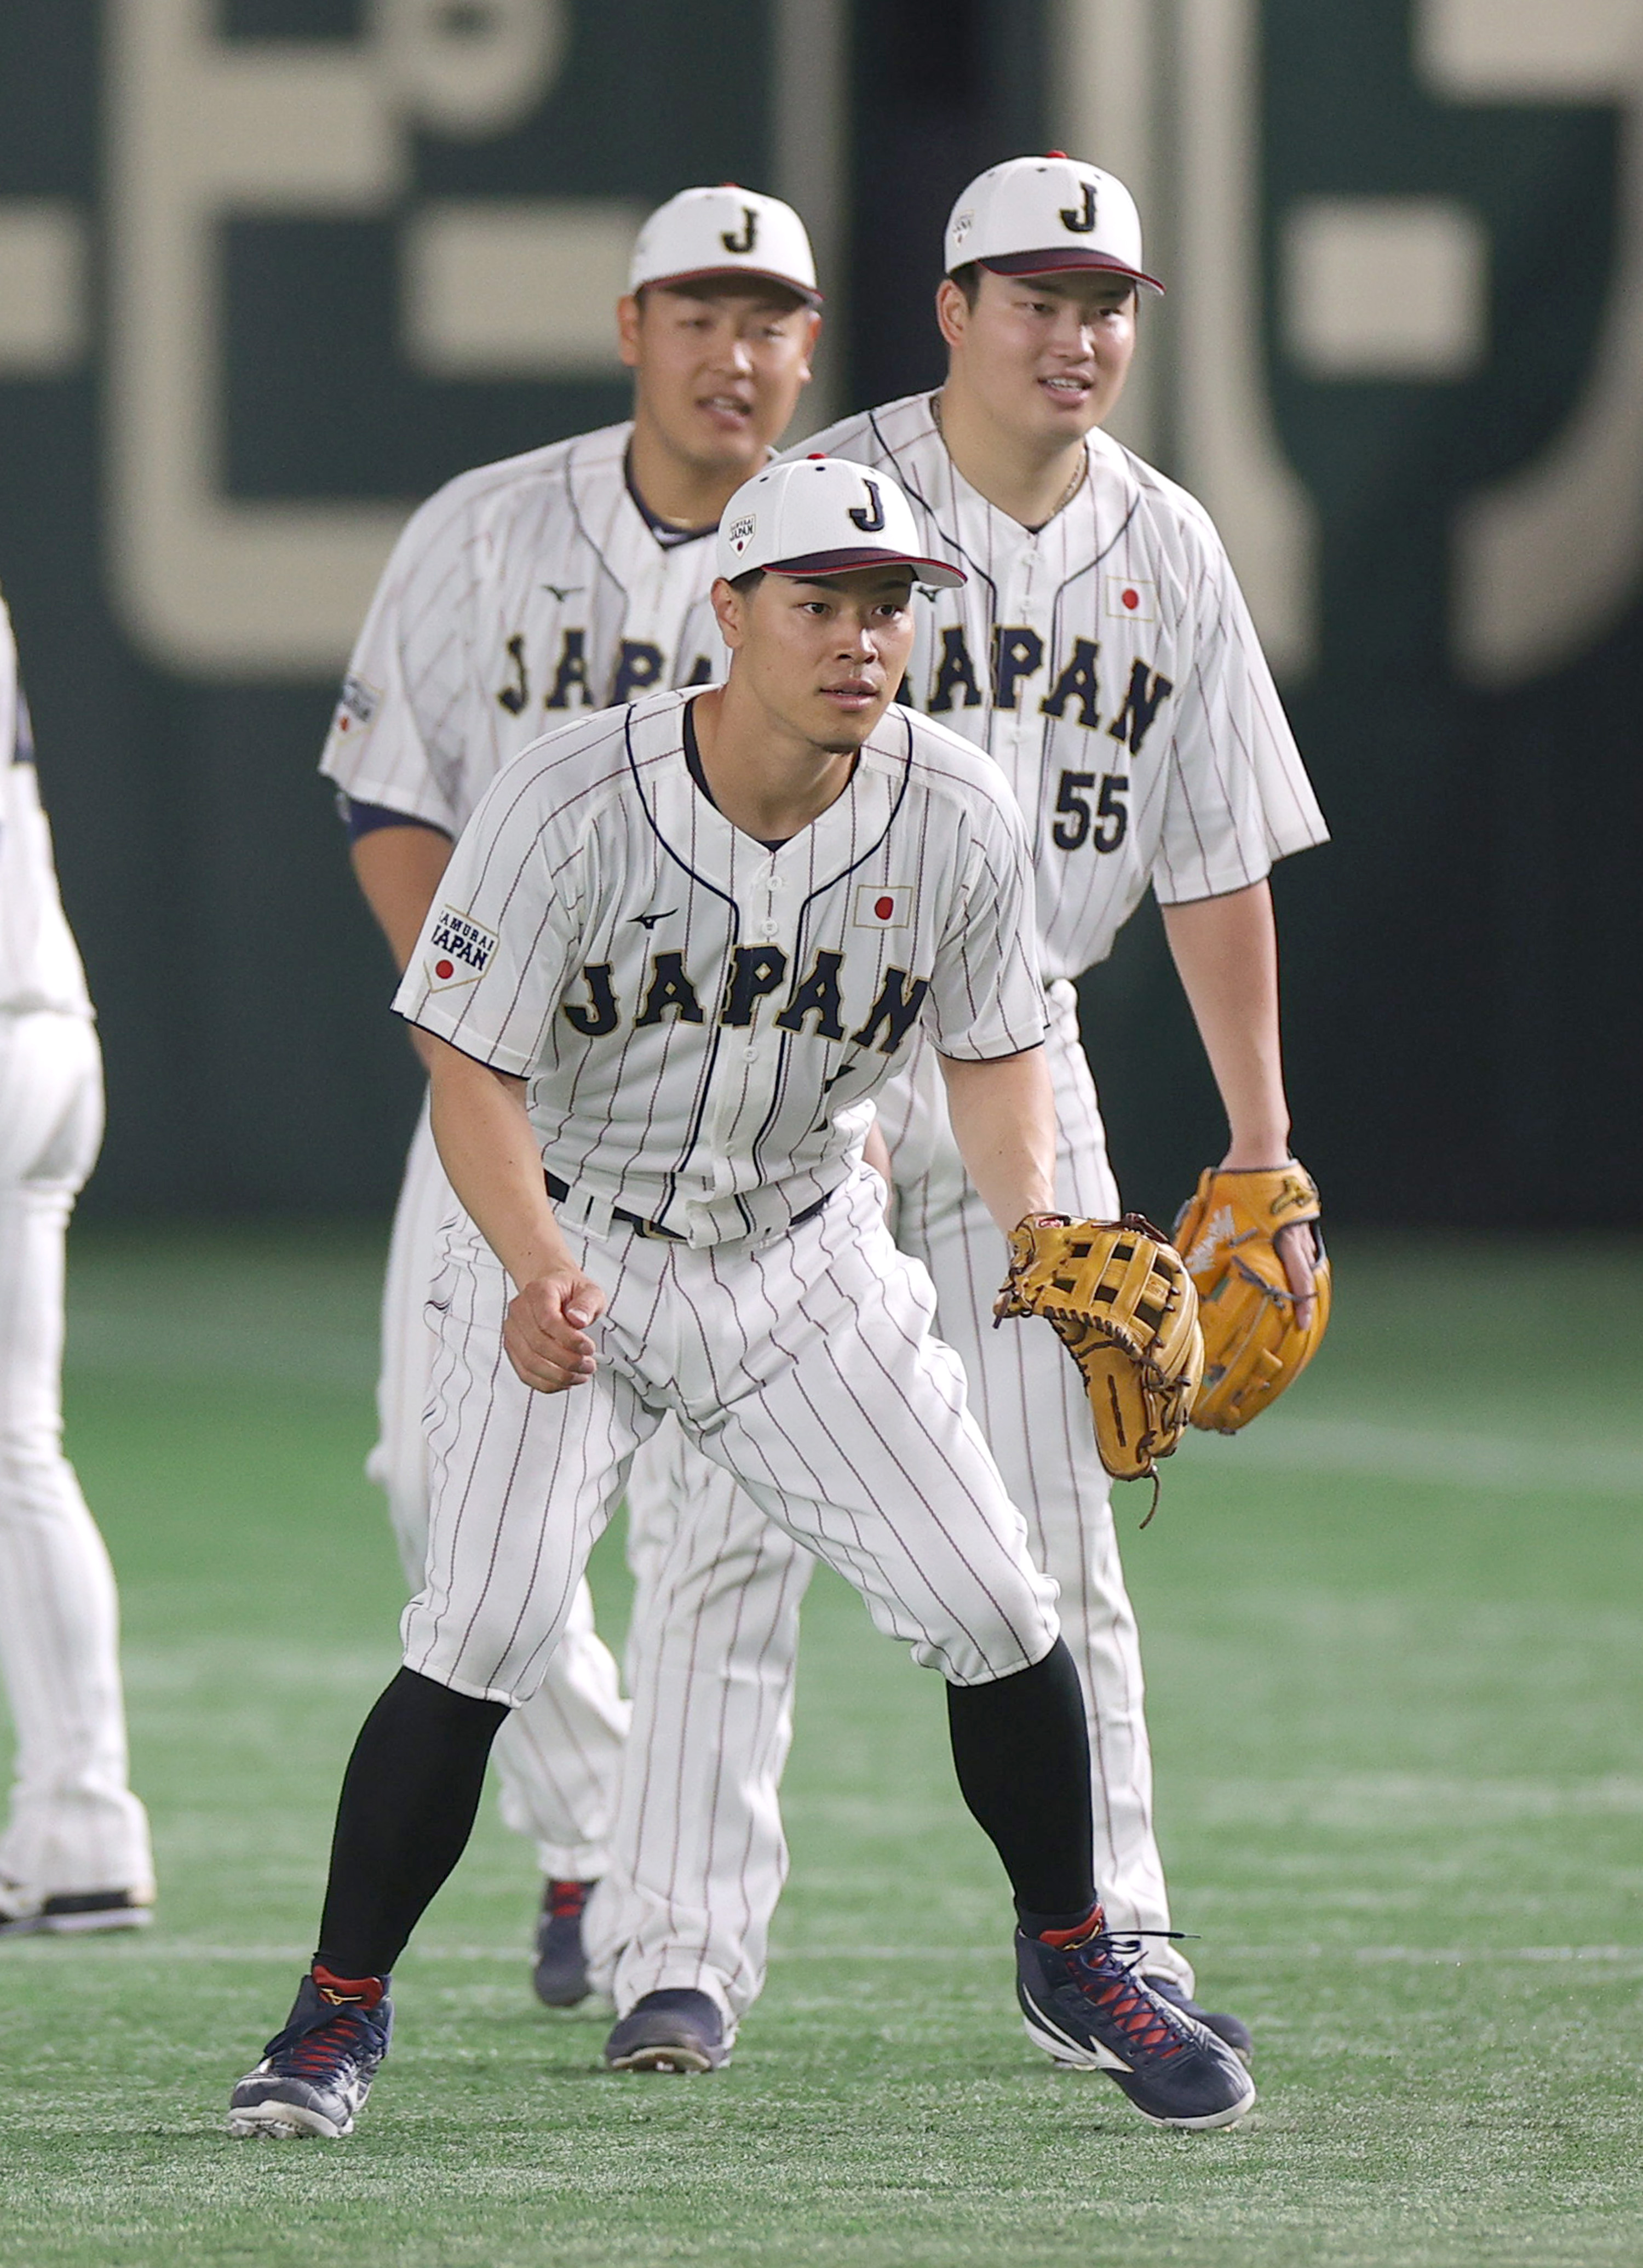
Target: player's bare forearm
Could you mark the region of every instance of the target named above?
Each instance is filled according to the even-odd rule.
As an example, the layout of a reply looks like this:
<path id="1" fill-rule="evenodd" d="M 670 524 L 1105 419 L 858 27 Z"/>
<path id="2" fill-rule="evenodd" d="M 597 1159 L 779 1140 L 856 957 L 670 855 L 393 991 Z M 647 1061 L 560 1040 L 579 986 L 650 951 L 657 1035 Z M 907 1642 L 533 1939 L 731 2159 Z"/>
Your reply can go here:
<path id="1" fill-rule="evenodd" d="M 976 1063 L 940 1057 L 953 1134 L 968 1174 L 997 1225 L 1007 1234 L 1026 1214 L 1053 1211 L 1056 1130 L 1053 1094 L 1045 1049 L 1040 1046 L 1006 1058 Z"/>
<path id="2" fill-rule="evenodd" d="M 1230 1169 L 1269 1167 L 1288 1157 L 1289 1115 L 1284 1088 L 1280 1035 L 1277 945 L 1270 887 L 1265 880 L 1238 892 L 1163 909 L 1166 934 L 1228 1116 L 1230 1143 L 1223 1165 Z"/>
<path id="3" fill-rule="evenodd" d="M 397 971 L 403 975 L 451 854 L 453 843 L 444 833 L 422 825 L 376 828 L 355 839 L 350 856 L 356 880 L 389 945 Z M 414 1026 L 407 1027 L 411 1042 L 426 1066 L 431 1069 L 429 1037 Z"/>
<path id="4" fill-rule="evenodd" d="M 452 852 L 452 840 L 443 832 L 424 825 L 378 827 L 359 836 L 351 846 L 351 860 L 357 882 L 390 946 L 397 970 L 403 974 Z"/>
<path id="5" fill-rule="evenodd" d="M 514 1369 L 528 1386 L 552 1393 L 579 1383 L 594 1373 L 594 1348 L 586 1329 L 604 1309 L 605 1294 L 576 1263 L 559 1228 L 548 1199 L 538 1142 L 525 1110 L 524 1082 L 479 1063 L 426 1033 L 432 1082 L 432 1123 L 436 1146 L 452 1188 L 517 1289 L 504 1326 L 503 1341 Z"/>

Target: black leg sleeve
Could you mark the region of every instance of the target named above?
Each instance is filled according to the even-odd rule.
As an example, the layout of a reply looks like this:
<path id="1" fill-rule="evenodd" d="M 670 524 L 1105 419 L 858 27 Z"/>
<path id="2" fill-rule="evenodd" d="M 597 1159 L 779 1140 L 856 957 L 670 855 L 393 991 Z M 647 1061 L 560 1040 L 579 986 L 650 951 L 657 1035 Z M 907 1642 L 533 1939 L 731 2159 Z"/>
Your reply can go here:
<path id="1" fill-rule="evenodd" d="M 419 1918 L 458 1860 L 473 1830 L 491 1743 L 509 1710 L 502 1704 L 468 1697 L 403 1668 L 378 1701 L 361 1730 L 347 1768 L 339 1804 L 317 1958 L 336 1976 L 353 1979 L 390 1972 Z"/>
<path id="2" fill-rule="evenodd" d="M 1074 1660 L 1060 1638 L 1049 1654 L 1025 1671 L 985 1684 L 948 1688 L 950 1729 L 956 1771 L 966 1805 L 994 1845 L 1009 1878 L 1018 1911 L 1041 1918 L 1064 1917 L 1068 1927 L 1087 1915 L 1095 1901 L 1089 1751 L 1083 1700 Z"/>

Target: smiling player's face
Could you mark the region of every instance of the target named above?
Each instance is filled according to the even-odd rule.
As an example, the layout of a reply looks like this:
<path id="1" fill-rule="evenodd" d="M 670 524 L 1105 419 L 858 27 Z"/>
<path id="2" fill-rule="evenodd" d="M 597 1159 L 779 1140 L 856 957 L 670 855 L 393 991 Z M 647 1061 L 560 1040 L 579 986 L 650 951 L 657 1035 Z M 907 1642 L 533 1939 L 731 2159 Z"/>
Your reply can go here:
<path id="1" fill-rule="evenodd" d="M 739 593 L 722 581 L 715 585 L 715 608 L 733 657 L 732 674 L 753 694 L 771 721 L 810 745 L 840 755 L 852 754 L 866 741 L 900 687 L 914 639 L 911 569 L 894 566 L 856 570 L 818 581 L 803 581 L 768 571 L 750 593 Z"/>
<path id="2" fill-rule="evenodd" d="M 810 372 L 809 358 L 820 319 L 792 294 L 776 289 L 676 290 L 650 285 L 639 298 L 624 298 L 619 311 L 621 359 L 635 372 L 635 414 L 681 465 L 697 473 L 740 478 L 758 469 L 791 420 Z"/>
<path id="3" fill-rule="evenodd" d="M 973 308 L 958 285 L 945 278 L 938 290 L 937 316 L 951 353 L 954 376 L 997 425 L 1031 443 L 1077 438 L 1102 422 L 1117 404 L 1135 344 L 1135 287 L 1121 276 L 1091 271 L 1043 276 L 1003 277 L 983 269 Z"/>

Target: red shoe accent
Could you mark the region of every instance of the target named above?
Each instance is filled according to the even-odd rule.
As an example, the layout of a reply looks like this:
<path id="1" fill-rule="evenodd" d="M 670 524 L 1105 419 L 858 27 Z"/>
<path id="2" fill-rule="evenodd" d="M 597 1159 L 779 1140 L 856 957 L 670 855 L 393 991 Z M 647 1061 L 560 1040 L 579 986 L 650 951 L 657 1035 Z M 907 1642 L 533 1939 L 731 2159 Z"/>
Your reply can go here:
<path id="1" fill-rule="evenodd" d="M 372 2009 L 382 2000 L 385 1991 L 384 1980 L 378 1977 L 352 1979 L 340 1977 L 316 1962 L 311 1970 L 313 1982 L 321 1998 L 332 2006 L 340 2007 L 352 2006 Z"/>
<path id="2" fill-rule="evenodd" d="M 577 1919 L 582 1915 L 594 1884 L 590 1882 L 549 1879 L 545 1885 L 544 1909 L 554 1919 Z"/>
<path id="3" fill-rule="evenodd" d="M 1084 1919 L 1072 1928 L 1061 1931 L 1046 1931 L 1039 1933 L 1039 1940 L 1057 1949 L 1066 1950 L 1082 1943 L 1085 1940 L 1104 1931 L 1105 1926 L 1104 1909 L 1097 1902 Z"/>

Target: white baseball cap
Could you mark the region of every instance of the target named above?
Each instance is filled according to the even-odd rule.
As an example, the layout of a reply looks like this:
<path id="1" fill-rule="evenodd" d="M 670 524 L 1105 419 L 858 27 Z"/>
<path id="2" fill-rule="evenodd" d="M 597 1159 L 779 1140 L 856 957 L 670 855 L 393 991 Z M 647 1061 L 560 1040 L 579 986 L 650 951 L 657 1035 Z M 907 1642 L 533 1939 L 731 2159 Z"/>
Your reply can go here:
<path id="1" fill-rule="evenodd" d="M 979 176 L 962 193 L 950 215 L 945 239 L 946 273 L 972 261 L 1001 275 L 1035 275 L 1088 269 L 1116 273 L 1162 294 L 1164 286 L 1143 269 L 1141 222 L 1133 198 L 1121 180 L 1093 166 L 1053 151 L 1042 157 L 1023 157 L 1001 163 Z"/>
<path id="2" fill-rule="evenodd" d="M 666 285 L 719 276 L 744 276 L 784 285 L 814 307 L 821 305 L 812 252 L 803 222 L 790 206 L 775 198 L 730 184 L 685 189 L 650 214 L 639 232 L 630 265 L 629 291 L 649 284 Z"/>
<path id="3" fill-rule="evenodd" d="M 879 564 L 908 564 L 919 583 L 943 588 L 960 587 L 967 579 L 961 571 L 928 556 L 922 550 L 911 507 L 898 484 L 879 469 L 846 460 L 818 456 L 773 464 L 742 485 L 730 498 L 718 527 L 716 571 L 730 581 L 757 568 L 800 578 L 827 576 Z"/>

